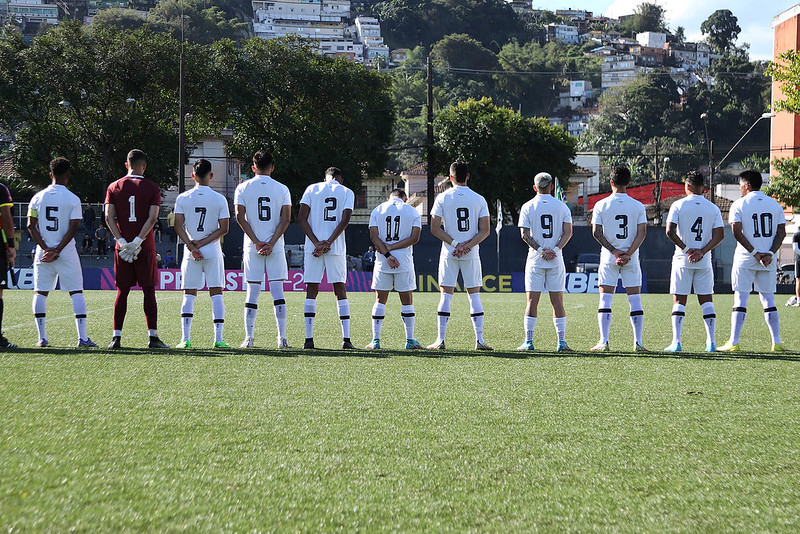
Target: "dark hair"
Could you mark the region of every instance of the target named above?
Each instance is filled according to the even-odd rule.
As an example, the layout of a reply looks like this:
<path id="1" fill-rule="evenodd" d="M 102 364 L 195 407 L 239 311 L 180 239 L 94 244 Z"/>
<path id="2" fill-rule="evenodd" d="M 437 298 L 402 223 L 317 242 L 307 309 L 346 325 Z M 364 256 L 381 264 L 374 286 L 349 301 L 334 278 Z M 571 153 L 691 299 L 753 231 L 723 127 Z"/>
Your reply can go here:
<path id="1" fill-rule="evenodd" d="M 52 160 L 49 165 L 50 170 L 54 177 L 62 177 L 66 174 L 71 170 L 71 165 L 68 159 L 61 157 L 59 157 Z"/>
<path id="2" fill-rule="evenodd" d="M 694 170 L 690 170 L 685 175 L 685 183 L 696 187 L 700 186 L 704 186 L 704 177 L 701 172 Z"/>
<path id="3" fill-rule="evenodd" d="M 466 182 L 467 176 L 469 173 L 468 167 L 466 163 L 460 161 L 456 161 L 450 165 L 450 175 L 455 177 L 456 183 L 462 184 Z"/>
<path id="4" fill-rule="evenodd" d="M 402 199 L 405 200 L 407 199 L 407 195 L 404 189 L 398 188 L 396 188 L 391 191 L 389 196 L 392 197 L 397 197 Z"/>
<path id="5" fill-rule="evenodd" d="M 267 170 L 272 165 L 274 160 L 272 153 L 265 149 L 262 149 L 255 153 L 253 157 L 253 163 L 257 169 L 262 170 Z"/>
<path id="6" fill-rule="evenodd" d="M 142 150 L 138 149 L 133 149 L 128 153 L 127 158 L 127 162 L 130 164 L 137 164 L 146 163 L 147 159 L 146 160 L 146 155 Z"/>
<path id="7" fill-rule="evenodd" d="M 325 176 L 338 177 L 336 176 L 341 177 L 342 173 L 340 169 L 336 167 L 329 167 L 325 172 Z"/>
<path id="8" fill-rule="evenodd" d="M 610 177 L 611 181 L 616 185 L 621 186 L 626 186 L 630 183 L 631 175 L 630 171 L 627 167 L 621 166 L 616 166 L 611 169 Z"/>
<path id="9" fill-rule="evenodd" d="M 740 181 L 744 181 L 750 185 L 751 190 L 756 191 L 760 190 L 763 183 L 762 175 L 758 172 L 753 170 L 746 170 L 739 174 Z"/>
<path id="10" fill-rule="evenodd" d="M 208 160 L 204 159 L 199 159 L 194 163 L 193 168 L 194 173 L 196 177 L 200 178 L 204 178 L 211 172 L 212 168 L 212 164 Z"/>

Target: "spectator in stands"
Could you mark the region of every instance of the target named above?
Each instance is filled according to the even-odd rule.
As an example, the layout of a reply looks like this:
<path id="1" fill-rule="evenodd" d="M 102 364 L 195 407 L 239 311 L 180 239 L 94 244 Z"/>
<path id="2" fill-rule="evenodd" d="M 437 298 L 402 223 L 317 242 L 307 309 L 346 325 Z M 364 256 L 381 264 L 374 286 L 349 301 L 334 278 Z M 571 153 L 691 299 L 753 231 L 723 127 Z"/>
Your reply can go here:
<path id="1" fill-rule="evenodd" d="M 96 225 L 97 214 L 89 203 L 83 213 L 84 234 L 90 236 L 94 236 Z"/>
<path id="2" fill-rule="evenodd" d="M 161 219 L 158 219 L 154 225 L 154 236 L 158 243 L 162 243 L 162 239 L 163 225 Z"/>
<path id="3" fill-rule="evenodd" d="M 171 250 L 167 250 L 164 257 L 163 261 L 164 265 L 164 268 L 171 269 L 177 268 L 177 265 L 175 261 L 175 257 L 173 255 Z"/>
<path id="4" fill-rule="evenodd" d="M 174 230 L 174 210 L 171 210 L 167 217 L 168 229 L 170 237 L 171 242 L 176 242 L 176 234 Z"/>
<path id="5" fill-rule="evenodd" d="M 102 259 L 107 259 L 107 248 L 108 230 L 103 223 L 97 228 L 95 232 L 97 259 L 104 258 Z"/>
<path id="6" fill-rule="evenodd" d="M 373 246 L 369 246 L 368 251 L 364 253 L 362 260 L 362 266 L 363 270 L 368 271 L 373 271 L 376 259 L 375 250 Z"/>

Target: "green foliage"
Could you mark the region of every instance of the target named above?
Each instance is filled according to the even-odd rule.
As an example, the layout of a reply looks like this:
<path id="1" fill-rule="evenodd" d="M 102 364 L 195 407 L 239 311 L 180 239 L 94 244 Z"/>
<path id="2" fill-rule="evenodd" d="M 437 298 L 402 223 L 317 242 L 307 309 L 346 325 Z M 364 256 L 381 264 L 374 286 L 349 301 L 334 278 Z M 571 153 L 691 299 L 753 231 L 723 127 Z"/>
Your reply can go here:
<path id="1" fill-rule="evenodd" d="M 454 34 L 446 36 L 432 47 L 430 55 L 434 66 L 441 69 L 466 69 L 489 70 L 498 70 L 499 66 L 497 57 L 494 53 L 482 46 L 480 42 L 465 34 Z"/>
<path id="2" fill-rule="evenodd" d="M 446 108 L 435 117 L 434 126 L 439 171 L 444 173 L 452 161 L 461 160 L 468 163 L 470 170 L 470 187 L 484 196 L 492 207 L 499 198 L 515 220 L 522 205 L 531 195 L 532 178 L 537 172 L 546 171 L 559 179 L 564 187 L 568 186 L 570 175 L 574 168 L 571 160 L 575 155 L 575 141 L 562 129 L 541 118 L 527 119 L 509 109 L 495 106 L 491 99 L 485 98 L 480 100 L 471 99 Z"/>
<path id="3" fill-rule="evenodd" d="M 148 20 L 172 29 L 177 39 L 180 37 L 182 19 L 185 25 L 184 30 L 186 39 L 192 42 L 204 44 L 227 38 L 235 40 L 240 40 L 247 37 L 249 24 L 234 18 L 229 18 L 222 8 L 213 2 L 210 6 L 208 0 L 162 0 L 149 12 Z M 219 1 L 221 6 L 227 3 Z"/>
<path id="4" fill-rule="evenodd" d="M 729 9 L 720 9 L 711 14 L 701 25 L 700 29 L 703 35 L 707 35 L 706 40 L 714 52 L 721 53 L 725 53 L 731 49 L 741 30 L 738 24 L 738 20 Z"/>
<path id="5" fill-rule="evenodd" d="M 620 31 L 630 34 L 634 34 L 644 32 L 657 32 L 668 33 L 665 17 L 665 8 L 655 3 L 643 2 L 634 11 L 634 16 L 626 20 L 620 27 Z"/>
<path id="6" fill-rule="evenodd" d="M 769 185 L 764 187 L 764 192 L 786 206 L 796 208 L 800 207 L 800 158 L 774 159 L 773 164 L 778 173 L 778 176 L 773 176 Z"/>
<path id="7" fill-rule="evenodd" d="M 766 74 L 771 77 L 776 82 L 782 82 L 780 88 L 784 98 L 774 101 L 774 111 L 786 111 L 796 114 L 800 114 L 800 53 L 795 50 L 790 50 L 779 55 L 774 62 L 770 62 Z"/>
<path id="8" fill-rule="evenodd" d="M 154 24 L 149 22 L 137 11 L 133 9 L 110 8 L 100 10 L 92 19 L 92 25 L 110 26 L 122 31 L 130 31 L 137 30 L 146 25 L 154 26 L 160 29 Z"/>
<path id="9" fill-rule="evenodd" d="M 750 169 L 755 170 L 763 174 L 770 172 L 770 162 L 769 157 L 756 154 L 751 154 L 741 159 L 741 166 L 745 169 Z"/>

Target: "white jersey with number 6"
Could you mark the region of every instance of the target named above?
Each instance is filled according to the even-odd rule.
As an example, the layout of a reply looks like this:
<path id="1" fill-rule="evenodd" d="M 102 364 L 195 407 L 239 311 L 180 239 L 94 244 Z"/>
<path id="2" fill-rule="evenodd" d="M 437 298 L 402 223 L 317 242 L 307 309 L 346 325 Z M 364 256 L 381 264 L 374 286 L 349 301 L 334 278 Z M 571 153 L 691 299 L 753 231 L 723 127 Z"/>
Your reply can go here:
<path id="1" fill-rule="evenodd" d="M 411 236 L 413 228 L 421 228 L 421 216 L 417 210 L 399 198 L 393 197 L 375 208 L 371 213 L 369 226 L 377 228 L 380 239 L 388 245 L 401 241 Z M 413 254 L 413 246 L 391 251 L 400 264 L 398 268 L 392 270 L 383 254 L 377 254 L 375 265 L 376 271 L 394 273 L 414 271 Z"/>
<path id="2" fill-rule="evenodd" d="M 52 184 L 35 195 L 29 203 L 28 216 L 38 218 L 38 228 L 43 240 L 48 248 L 56 248 L 68 231 L 71 220 L 80 220 L 82 217 L 80 199 L 63 185 Z"/>
<path id="3" fill-rule="evenodd" d="M 291 206 L 291 198 L 289 188 L 267 175 L 257 175 L 254 177 L 238 185 L 235 191 L 234 200 L 235 205 L 244 206 L 247 221 L 250 225 L 258 239 L 262 241 L 268 241 L 274 234 L 280 222 L 280 213 L 283 206 Z M 282 235 L 273 248 L 273 254 L 284 254 L 284 240 Z M 254 245 L 247 234 L 244 234 L 244 251 L 248 253 L 255 250 Z"/>
<path id="4" fill-rule="evenodd" d="M 333 179 L 309 185 L 302 196 L 300 203 L 309 206 L 310 210 L 308 220 L 310 226 L 315 236 L 320 240 L 327 240 L 341 221 L 344 210 L 354 210 L 354 195 L 353 191 Z M 346 255 L 346 245 L 344 231 L 339 236 L 331 245 L 330 255 Z M 305 244 L 306 253 L 312 252 L 315 248 L 310 239 L 306 235 Z"/>
<path id="5" fill-rule="evenodd" d="M 480 218 L 489 216 L 488 206 L 485 198 L 465 185 L 457 185 L 439 194 L 435 199 L 431 214 L 441 217 L 445 232 L 458 243 L 468 241 L 478 233 L 478 222 Z M 479 246 L 475 245 L 470 252 L 459 259 L 466 260 L 479 258 Z M 442 243 L 441 255 L 452 256 L 453 247 L 448 243 Z"/>
<path id="6" fill-rule="evenodd" d="M 197 185 L 192 189 L 181 194 L 176 198 L 174 213 L 184 215 L 185 229 L 192 241 L 203 239 L 219 229 L 219 219 L 229 219 L 230 214 L 227 202 L 224 196 L 216 192 L 208 186 Z M 200 251 L 205 258 L 217 257 L 222 255 L 220 240 L 216 240 L 200 248 Z M 190 258 L 191 253 L 185 249 L 184 254 Z"/>
<path id="7" fill-rule="evenodd" d="M 625 251 L 630 248 L 637 234 L 637 224 L 646 223 L 646 212 L 643 204 L 624 193 L 616 193 L 604 198 L 595 204 L 592 216 L 592 225 L 602 225 L 604 236 L 614 248 Z M 615 259 L 611 252 L 604 247 L 601 247 L 601 263 L 614 263 Z M 638 248 L 631 258 L 632 262 L 638 262 Z"/>
<path id="8" fill-rule="evenodd" d="M 741 223 L 743 234 L 756 251 L 763 252 L 770 252 L 776 231 L 780 224 L 785 224 L 785 217 L 783 209 L 777 201 L 760 191 L 752 191 L 743 197 L 735 201 L 730 208 L 729 223 Z M 776 268 L 777 263 L 774 259 L 769 268 L 765 268 L 738 242 L 734 256 L 734 266 L 739 265 L 747 269 L 766 270 L 771 270 Z"/>
<path id="9" fill-rule="evenodd" d="M 701 195 L 690 194 L 671 205 L 667 219 L 667 224 L 674 223 L 677 227 L 677 234 L 689 249 L 699 249 L 705 246 L 712 238 L 713 229 L 723 227 L 724 225 L 719 208 Z M 698 263 L 689 263 L 686 254 L 676 246 L 673 258 L 673 265 L 680 267 L 686 267 L 694 269 L 711 269 L 711 254 L 706 254 Z"/>

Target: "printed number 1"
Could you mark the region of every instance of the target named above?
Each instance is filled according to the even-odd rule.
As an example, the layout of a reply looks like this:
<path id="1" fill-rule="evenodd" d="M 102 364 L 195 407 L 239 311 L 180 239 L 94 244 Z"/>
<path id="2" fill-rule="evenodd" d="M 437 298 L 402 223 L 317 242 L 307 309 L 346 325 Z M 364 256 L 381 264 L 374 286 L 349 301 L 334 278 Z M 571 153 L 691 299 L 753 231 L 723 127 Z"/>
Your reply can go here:
<path id="1" fill-rule="evenodd" d="M 131 195 L 128 200 L 129 200 L 129 217 L 128 221 L 131 222 L 137 222 L 136 214 L 135 209 L 135 196 Z"/>

